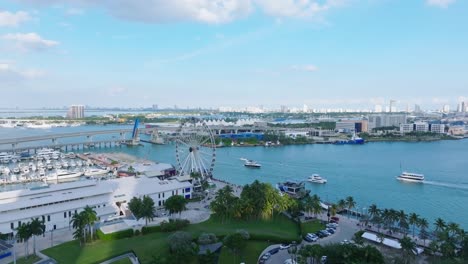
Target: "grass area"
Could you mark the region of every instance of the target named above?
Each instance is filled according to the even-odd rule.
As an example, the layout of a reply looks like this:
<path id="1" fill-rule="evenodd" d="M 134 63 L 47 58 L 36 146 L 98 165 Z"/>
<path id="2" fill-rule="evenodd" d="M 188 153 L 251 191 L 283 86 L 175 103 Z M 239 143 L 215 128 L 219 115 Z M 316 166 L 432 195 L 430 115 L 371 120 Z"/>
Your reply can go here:
<path id="1" fill-rule="evenodd" d="M 42 259 L 35 255 L 31 255 L 28 257 L 24 257 L 17 259 L 16 263 L 19 264 L 32 264 Z M 9 263 L 12 264 L 13 264 L 13 262 Z"/>
<path id="2" fill-rule="evenodd" d="M 270 245 L 270 243 L 261 241 L 248 241 L 245 251 L 240 258 L 236 260 L 236 256 L 233 254 L 225 247 L 222 249 L 219 260 L 219 263 L 228 264 L 237 264 L 243 262 L 247 264 L 253 264 L 257 263 L 258 258 L 261 253 L 264 249 Z"/>
<path id="3" fill-rule="evenodd" d="M 319 220 L 312 220 L 314 221 L 310 221 L 301 223 L 302 231 L 302 236 L 304 236 L 308 233 L 314 233 L 325 228 L 326 227 L 322 224 L 321 224 Z"/>
<path id="4" fill-rule="evenodd" d="M 251 236 L 262 237 L 268 237 L 290 241 L 297 240 L 298 236 L 298 228 L 297 224 L 286 217 L 282 215 L 277 215 L 274 219 L 268 220 L 239 221 L 233 220 L 222 222 L 220 220 L 213 216 L 208 220 L 202 223 L 188 226 L 186 230 L 190 232 L 195 236 L 199 236 L 201 233 L 206 232 L 214 233 L 218 236 L 224 236 L 234 232 L 239 229 L 244 229 L 248 231 Z"/>
<path id="5" fill-rule="evenodd" d="M 60 263 L 68 263 L 72 258 L 76 264 L 84 263 L 82 264 L 98 263 L 133 250 L 136 254 L 142 263 L 150 263 L 154 254 L 161 255 L 168 251 L 167 238 L 170 233 L 154 233 L 146 235 L 111 241 L 97 241 L 82 247 L 81 248 L 77 241 L 72 241 L 44 250 L 43 253 L 55 259 Z M 296 223 L 282 215 L 280 215 L 271 220 L 245 221 L 236 221 L 232 220 L 224 223 L 213 217 L 205 222 L 188 226 L 185 230 L 192 233 L 194 239 L 204 232 L 214 233 L 218 236 L 224 236 L 234 232 L 239 229 L 245 229 L 257 240 L 275 240 L 292 241 L 298 239 L 298 227 Z M 255 254 L 255 261 L 250 263 L 255 263 L 257 258 L 260 253 L 269 243 L 260 241 L 249 241 L 256 248 L 250 249 L 246 253 L 246 258 L 253 259 Z M 222 253 L 225 255 L 229 253 Z"/>
<path id="6" fill-rule="evenodd" d="M 132 264 L 132 263 L 129 258 L 124 258 L 126 259 L 122 259 L 112 263 L 113 264 Z"/>
<path id="7" fill-rule="evenodd" d="M 147 263 L 151 262 L 153 255 L 157 253 L 162 254 L 168 251 L 166 240 L 168 233 L 153 233 L 144 236 L 140 236 L 112 241 L 97 241 L 91 244 L 81 247 L 77 241 L 68 242 L 42 251 L 45 254 L 55 259 L 60 263 L 69 263 L 69 260 L 74 260 L 74 263 L 78 264 L 82 263 L 84 264 L 99 263 L 108 259 L 125 253 L 131 250 L 134 251 L 142 263 Z"/>

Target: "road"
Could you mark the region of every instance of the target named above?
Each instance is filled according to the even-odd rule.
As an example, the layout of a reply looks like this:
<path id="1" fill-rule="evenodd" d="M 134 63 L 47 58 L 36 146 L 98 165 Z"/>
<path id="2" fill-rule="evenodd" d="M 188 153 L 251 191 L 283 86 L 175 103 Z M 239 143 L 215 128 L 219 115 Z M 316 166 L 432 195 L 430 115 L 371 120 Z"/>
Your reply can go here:
<path id="1" fill-rule="evenodd" d="M 357 226 L 358 221 L 353 219 L 348 219 L 340 215 L 340 220 L 339 227 L 337 228 L 335 233 L 328 237 L 320 239 L 316 242 L 301 241 L 297 248 L 307 245 L 318 244 L 323 245 L 339 243 L 346 239 L 347 240 L 351 240 L 355 233 L 359 230 L 359 226 Z M 281 250 L 277 253 L 271 256 L 264 264 L 283 264 L 285 260 L 293 258 L 288 252 L 288 250 L 284 249 L 286 250 Z M 264 250 L 260 256 L 262 256 L 267 252 L 272 249 L 281 246 L 278 244 L 276 245 L 272 245 L 268 247 Z"/>

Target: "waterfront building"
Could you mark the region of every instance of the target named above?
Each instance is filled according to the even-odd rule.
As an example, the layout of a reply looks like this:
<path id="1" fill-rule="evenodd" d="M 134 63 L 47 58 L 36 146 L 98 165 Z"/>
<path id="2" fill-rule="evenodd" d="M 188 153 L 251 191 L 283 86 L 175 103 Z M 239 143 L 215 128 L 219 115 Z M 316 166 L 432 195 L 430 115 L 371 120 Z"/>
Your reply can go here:
<path id="1" fill-rule="evenodd" d="M 400 133 L 409 133 L 414 131 L 414 124 L 400 124 Z"/>
<path id="2" fill-rule="evenodd" d="M 418 122 L 414 124 L 414 131 L 419 132 L 428 132 L 429 130 L 429 124 L 424 122 Z"/>
<path id="3" fill-rule="evenodd" d="M 82 105 L 71 105 L 69 109 L 67 114 L 67 118 L 72 119 L 80 119 L 84 118 L 84 106 Z"/>
<path id="4" fill-rule="evenodd" d="M 377 115 L 370 115 L 368 118 L 368 130 L 371 130 L 375 128 L 384 127 L 389 127 L 394 126 L 399 127 L 401 123 L 402 124 L 406 124 L 407 122 L 407 116 L 404 114 L 381 114 Z"/>
<path id="5" fill-rule="evenodd" d="M 430 124 L 429 126 L 429 130 L 434 133 L 442 134 L 445 133 L 445 126 L 446 128 L 445 124 Z"/>
<path id="6" fill-rule="evenodd" d="M 336 121 L 336 125 L 335 129 L 340 132 L 359 132 L 357 133 L 364 132 L 368 132 L 368 121 L 366 120 L 342 120 L 337 122 Z"/>
<path id="7" fill-rule="evenodd" d="M 176 180 L 160 180 L 156 178 L 148 178 L 144 176 L 140 178 L 129 177 L 99 181 L 95 180 L 87 180 L 51 185 L 23 190 L 8 191 L 0 193 L 0 233 L 9 234 L 20 225 L 34 218 L 38 218 L 44 221 L 47 231 L 63 228 L 69 228 L 73 215 L 82 211 L 85 206 L 90 206 L 95 210 L 100 221 L 104 221 L 111 217 L 123 214 L 120 208 L 126 208 L 129 201 L 134 197 L 150 196 L 154 201 L 156 207 L 164 206 L 165 200 L 174 195 L 183 195 L 186 199 L 190 199 L 192 194 L 192 184 L 188 182 L 180 182 Z"/>
<path id="8" fill-rule="evenodd" d="M 448 130 L 448 134 L 455 136 L 464 136 L 466 131 L 465 126 L 461 125 L 457 125 L 459 126 L 450 126 Z"/>

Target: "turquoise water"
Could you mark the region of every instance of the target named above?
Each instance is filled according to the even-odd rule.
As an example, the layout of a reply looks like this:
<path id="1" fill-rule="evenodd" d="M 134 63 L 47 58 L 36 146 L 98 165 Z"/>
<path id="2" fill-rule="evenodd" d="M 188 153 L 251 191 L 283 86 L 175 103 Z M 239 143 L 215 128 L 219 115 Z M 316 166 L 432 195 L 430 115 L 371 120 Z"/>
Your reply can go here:
<path id="1" fill-rule="evenodd" d="M 374 202 L 381 208 L 394 208 L 416 213 L 427 218 L 431 223 L 436 217 L 441 217 L 447 221 L 455 221 L 467 230 L 468 223 L 468 140 L 454 141 L 425 142 L 417 143 L 368 143 L 362 146 L 344 145 L 339 146 L 329 145 L 286 146 L 276 148 L 254 147 L 222 148 L 216 150 L 217 155 L 214 176 L 237 184 L 245 184 L 257 180 L 272 183 L 288 180 L 306 180 L 309 175 L 317 173 L 328 180 L 328 184 L 322 185 L 307 184 L 307 188 L 320 196 L 323 200 L 336 201 L 349 195 L 354 197 L 360 212 Z M 151 160 L 175 164 L 175 147 L 171 144 L 160 146 L 146 144 L 142 147 L 128 147 L 91 150 L 104 152 L 121 151 Z M 402 183 L 394 178 L 400 174 L 400 163 L 404 170 L 425 174 L 427 183 L 422 184 Z M 98 130 L 103 128 L 86 126 L 74 128 L 57 128 L 49 131 L 33 130 L 15 130 L 14 135 L 22 136 L 46 133 L 55 133 L 88 130 Z M 254 159 L 264 166 L 260 169 L 245 168 L 240 158 Z M 13 133 L 0 128 L 0 137 L 12 137 Z M 111 129 L 116 127 L 105 127 Z"/>
<path id="2" fill-rule="evenodd" d="M 414 212 L 426 218 L 432 223 L 435 218 L 440 217 L 448 221 L 454 221 L 468 229 L 468 140 L 418 143 L 369 143 L 362 146 L 343 145 L 345 146 L 326 145 L 287 146 L 275 148 L 255 147 L 227 148 L 217 149 L 217 160 L 214 173 L 215 177 L 238 184 L 245 184 L 257 180 L 272 183 L 288 180 L 304 180 L 313 173 L 318 173 L 329 181 L 324 185 L 307 183 L 307 188 L 325 200 L 336 201 L 349 195 L 354 197 L 359 211 L 364 211 L 374 202 L 381 208 L 393 208 L 407 212 Z M 158 146 L 147 145 L 143 147 L 126 149 L 126 152 L 158 161 L 175 163 L 173 145 Z M 400 172 L 400 162 L 403 169 L 413 172 L 423 173 L 426 177 L 427 184 L 404 183 L 394 179 Z M 243 166 L 242 157 L 255 160 L 263 165 L 261 169 L 250 169 Z"/>

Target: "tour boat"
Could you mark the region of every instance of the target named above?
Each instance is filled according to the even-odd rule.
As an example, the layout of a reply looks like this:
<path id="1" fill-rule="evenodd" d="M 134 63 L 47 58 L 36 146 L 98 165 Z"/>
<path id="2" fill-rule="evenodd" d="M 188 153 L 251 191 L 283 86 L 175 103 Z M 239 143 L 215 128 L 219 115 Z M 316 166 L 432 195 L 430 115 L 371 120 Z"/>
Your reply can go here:
<path id="1" fill-rule="evenodd" d="M 261 166 L 262 165 L 252 160 L 246 160 L 244 166 L 247 167 L 256 168 L 260 168 Z"/>
<path id="2" fill-rule="evenodd" d="M 420 174 L 408 172 L 402 172 L 402 174 L 396 177 L 398 180 L 402 181 L 413 182 L 417 182 L 419 183 L 424 181 L 424 179 L 425 179 L 423 174 Z"/>
<path id="3" fill-rule="evenodd" d="M 67 179 L 76 178 L 81 176 L 84 174 L 81 172 L 71 172 L 64 170 L 59 170 L 54 174 L 50 175 L 46 177 L 46 180 L 56 180 Z"/>
<path id="4" fill-rule="evenodd" d="M 100 175 L 105 174 L 109 172 L 108 170 L 100 169 L 89 169 L 85 170 L 84 174 L 85 176 L 89 176 Z"/>

